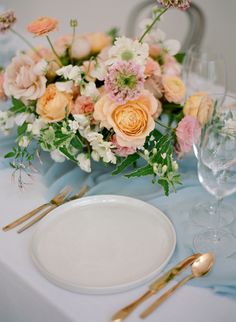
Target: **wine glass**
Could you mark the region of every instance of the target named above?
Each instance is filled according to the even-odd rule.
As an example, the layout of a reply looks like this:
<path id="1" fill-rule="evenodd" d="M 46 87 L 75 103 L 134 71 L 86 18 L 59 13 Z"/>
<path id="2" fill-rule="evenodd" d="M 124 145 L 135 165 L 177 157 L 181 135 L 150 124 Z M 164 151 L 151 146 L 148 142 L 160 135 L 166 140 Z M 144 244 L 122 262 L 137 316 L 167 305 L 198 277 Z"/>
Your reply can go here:
<path id="1" fill-rule="evenodd" d="M 230 110 L 215 118 L 214 123 L 205 126 L 202 130 L 198 151 L 198 177 L 200 182 L 208 192 L 212 194 L 217 200 L 211 217 L 214 222 L 212 226 L 215 228 L 209 228 L 205 231 L 200 233 L 195 236 L 193 241 L 195 249 L 200 252 L 206 252 L 210 251 L 219 256 L 230 256 L 236 249 L 236 241 L 230 233 L 220 228 L 221 208 L 219 207 L 224 197 L 228 196 L 236 192 L 236 119 Z"/>
<path id="2" fill-rule="evenodd" d="M 194 45 L 188 50 L 183 63 L 182 75 L 187 87 L 187 91 L 186 98 L 187 98 L 194 93 L 199 92 L 207 93 L 213 100 L 213 104 L 218 111 L 224 100 L 227 86 L 226 81 L 226 69 L 224 59 L 220 53 L 215 53 L 207 49 L 201 49 Z M 200 202 L 193 206 L 190 213 L 190 217 L 193 222 L 199 225 L 208 226 L 212 226 L 213 223 L 211 215 L 215 212 L 215 205 L 210 201 L 203 202 Z M 222 216 L 220 225 L 224 226 L 229 224 L 234 220 L 233 210 L 228 206 L 221 204 L 224 209 L 224 216 Z M 193 150 L 196 157 L 198 158 L 196 146 L 197 145 L 193 144 Z M 198 110 L 204 110 L 204 96 L 203 101 L 199 103 L 203 107 Z"/>
<path id="3" fill-rule="evenodd" d="M 226 73 L 226 69 L 225 62 L 223 57 L 219 52 L 215 53 L 208 49 L 201 49 L 193 45 L 187 52 L 183 63 L 182 72 L 182 76 L 185 83 L 187 87 L 187 91 L 186 98 L 196 92 L 204 92 L 208 94 L 215 100 L 220 104 L 223 102 L 227 87 Z M 216 92 L 217 94 L 217 98 L 213 97 Z"/>
<path id="4" fill-rule="evenodd" d="M 215 221 L 213 220 L 216 209 L 215 208 L 216 204 L 211 201 L 202 201 L 193 206 L 189 214 L 190 219 L 196 224 L 207 227 L 214 227 Z M 234 120 L 236 119 L 236 97 L 228 95 L 226 95 L 223 103 L 213 110 L 211 117 L 209 118 L 207 126 L 214 124 L 217 119 L 221 118 L 221 119 L 229 117 L 226 115 L 231 115 Z M 234 210 L 228 205 L 222 202 L 218 207 L 219 207 L 222 214 L 220 218 L 220 222 L 216 223 L 221 227 L 229 225 L 234 219 Z M 199 158 L 199 153 L 201 141 L 201 135 L 199 140 L 194 140 L 193 145 L 193 150 L 195 155 L 198 160 Z M 203 99 L 202 104 L 204 105 L 199 107 L 199 110 L 204 107 L 205 103 Z M 214 97 L 217 97 L 216 93 Z"/>

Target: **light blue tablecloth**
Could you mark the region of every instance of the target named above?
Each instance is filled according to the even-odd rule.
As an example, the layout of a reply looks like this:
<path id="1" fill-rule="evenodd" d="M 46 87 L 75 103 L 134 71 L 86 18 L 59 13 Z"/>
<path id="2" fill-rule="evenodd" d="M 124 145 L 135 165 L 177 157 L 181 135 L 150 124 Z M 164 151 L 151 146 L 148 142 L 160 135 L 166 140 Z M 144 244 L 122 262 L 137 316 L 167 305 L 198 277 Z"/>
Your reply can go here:
<path id="1" fill-rule="evenodd" d="M 203 228 L 193 225 L 189 220 L 188 215 L 191 208 L 196 202 L 209 199 L 209 195 L 200 185 L 197 179 L 196 172 L 196 161 L 194 157 L 188 156 L 180 162 L 180 170 L 182 174 L 183 185 L 179 187 L 177 193 L 171 193 L 170 197 L 165 197 L 160 187 L 151 183 L 151 179 L 148 177 L 133 179 L 128 179 L 121 175 L 115 176 L 111 176 L 111 167 L 106 168 L 102 165 L 96 164 L 94 170 L 91 174 L 84 173 L 77 167 L 66 161 L 65 163 L 53 163 L 48 156 L 43 156 L 44 162 L 42 166 L 40 166 L 44 181 L 48 188 L 47 198 L 52 196 L 66 185 L 72 186 L 75 192 L 79 190 L 81 186 L 86 183 L 90 186 L 90 190 L 87 195 L 106 194 L 116 194 L 134 197 L 145 201 L 161 209 L 171 220 L 175 228 L 177 235 L 177 244 L 175 252 L 167 268 L 172 266 L 185 257 L 193 253 L 194 251 L 192 243 L 193 235 Z M 211 287 L 213 291 L 236 299 L 236 253 L 228 258 L 217 258 L 215 266 L 210 274 L 200 279 L 193 280 L 191 284 L 202 287 Z M 4 138 L 0 138 L 0 151 L 6 150 L 11 141 Z M 236 220 L 227 229 L 231 230 L 232 234 L 236 237 Z M 236 207 L 235 195 L 226 200 Z M 6 167 L 7 163 L 1 158 L 0 167 Z"/>

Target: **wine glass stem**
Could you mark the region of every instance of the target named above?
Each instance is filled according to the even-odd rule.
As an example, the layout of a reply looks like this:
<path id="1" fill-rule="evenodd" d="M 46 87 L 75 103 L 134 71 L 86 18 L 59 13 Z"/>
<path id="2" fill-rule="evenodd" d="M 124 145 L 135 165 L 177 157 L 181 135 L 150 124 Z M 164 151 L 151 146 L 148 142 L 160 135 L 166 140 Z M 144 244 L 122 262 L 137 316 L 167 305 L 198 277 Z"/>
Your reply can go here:
<path id="1" fill-rule="evenodd" d="M 219 236 L 219 230 L 221 217 L 220 210 L 220 206 L 223 198 L 217 198 L 217 200 L 215 204 L 215 206 L 213 210 L 212 218 L 213 222 L 213 227 L 215 227 L 214 232 L 214 237 L 216 241 L 218 241 L 220 237 Z"/>

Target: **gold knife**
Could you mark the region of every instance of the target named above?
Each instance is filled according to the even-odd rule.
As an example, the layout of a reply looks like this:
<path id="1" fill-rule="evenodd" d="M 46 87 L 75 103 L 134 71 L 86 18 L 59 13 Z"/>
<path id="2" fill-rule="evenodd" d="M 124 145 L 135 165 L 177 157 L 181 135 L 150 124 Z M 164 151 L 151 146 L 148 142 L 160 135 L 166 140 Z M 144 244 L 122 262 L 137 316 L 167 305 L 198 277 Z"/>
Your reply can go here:
<path id="1" fill-rule="evenodd" d="M 149 286 L 149 290 L 132 303 L 125 307 L 120 310 L 112 317 L 111 322 L 120 322 L 124 320 L 138 305 L 142 303 L 150 297 L 155 294 L 160 290 L 167 285 L 168 282 L 172 280 L 175 276 L 179 275 L 179 274 L 196 260 L 196 259 L 202 254 L 198 253 L 190 256 L 186 258 L 180 262 L 174 267 L 160 277 Z"/>

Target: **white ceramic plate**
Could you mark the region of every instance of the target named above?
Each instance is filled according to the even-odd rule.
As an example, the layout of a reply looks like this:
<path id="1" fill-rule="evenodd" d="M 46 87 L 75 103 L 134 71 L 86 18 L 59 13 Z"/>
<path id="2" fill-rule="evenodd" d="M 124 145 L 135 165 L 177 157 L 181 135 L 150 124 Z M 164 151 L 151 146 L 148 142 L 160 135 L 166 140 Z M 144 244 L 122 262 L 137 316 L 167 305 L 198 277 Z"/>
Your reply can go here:
<path id="1" fill-rule="evenodd" d="M 108 195 L 87 197 L 67 203 L 56 209 L 42 221 L 35 233 L 31 244 L 32 256 L 34 262 L 44 276 L 57 285 L 72 291 L 84 293 L 97 294 L 113 293 L 123 291 L 141 284 L 157 275 L 165 266 L 174 252 L 176 241 L 175 231 L 169 219 L 158 209 L 142 201 L 128 197 Z"/>

